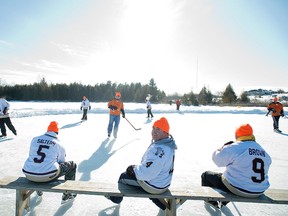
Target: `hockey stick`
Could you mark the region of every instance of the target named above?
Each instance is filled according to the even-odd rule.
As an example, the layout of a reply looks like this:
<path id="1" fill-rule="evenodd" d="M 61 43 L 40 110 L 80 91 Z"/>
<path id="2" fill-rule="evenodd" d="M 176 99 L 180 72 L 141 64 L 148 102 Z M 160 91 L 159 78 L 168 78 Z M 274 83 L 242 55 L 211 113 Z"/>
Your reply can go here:
<path id="1" fill-rule="evenodd" d="M 135 128 L 127 118 L 125 116 L 125 118 L 130 125 L 136 130 L 141 130 L 141 128 Z"/>

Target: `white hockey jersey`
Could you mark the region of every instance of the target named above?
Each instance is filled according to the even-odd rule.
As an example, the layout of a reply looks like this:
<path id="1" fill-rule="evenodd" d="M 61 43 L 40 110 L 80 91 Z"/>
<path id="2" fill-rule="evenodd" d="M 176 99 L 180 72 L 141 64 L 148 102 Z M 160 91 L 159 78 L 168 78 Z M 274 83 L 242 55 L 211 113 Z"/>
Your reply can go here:
<path id="1" fill-rule="evenodd" d="M 37 137 L 33 138 L 30 145 L 29 156 L 27 160 L 25 161 L 24 166 L 22 170 L 24 174 L 26 173 L 30 175 L 50 176 L 51 174 L 56 173 L 59 167 L 59 163 L 64 162 L 66 154 L 65 150 L 60 144 L 56 133 L 52 132 L 46 132 L 45 134 Z"/>
<path id="2" fill-rule="evenodd" d="M 137 179 L 148 182 L 149 184 L 159 188 L 166 188 L 171 184 L 174 166 L 175 149 L 177 149 L 174 139 L 170 137 L 152 143 L 148 148 L 144 154 L 142 158 L 141 164 L 134 167 L 134 171 Z"/>
<path id="3" fill-rule="evenodd" d="M 255 141 L 239 141 L 241 142 L 236 142 L 229 145 L 225 145 L 222 149 L 214 152 L 212 158 L 215 164 L 220 167 L 227 167 L 223 174 L 227 181 L 233 186 L 247 191 L 254 192 L 263 192 L 270 187 L 268 175 L 269 168 L 272 162 L 271 158 L 267 152 Z"/>
<path id="4" fill-rule="evenodd" d="M 87 98 L 84 100 L 82 100 L 81 105 L 82 108 L 84 109 L 88 109 L 90 106 L 90 102 Z"/>

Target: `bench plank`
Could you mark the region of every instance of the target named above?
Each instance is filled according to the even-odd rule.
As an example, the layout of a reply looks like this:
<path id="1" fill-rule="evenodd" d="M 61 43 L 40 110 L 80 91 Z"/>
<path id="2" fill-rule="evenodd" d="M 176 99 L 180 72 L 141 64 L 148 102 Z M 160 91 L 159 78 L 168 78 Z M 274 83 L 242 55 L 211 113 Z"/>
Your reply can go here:
<path id="1" fill-rule="evenodd" d="M 160 194 L 150 194 L 137 188 L 122 184 L 112 184 L 100 182 L 86 181 L 73 181 L 57 180 L 46 183 L 38 183 L 32 182 L 23 177 L 8 177 L 0 178 L 0 188 L 16 189 L 16 210 L 21 212 L 25 208 L 29 207 L 30 194 L 34 191 L 53 192 L 61 193 L 66 192 L 71 192 L 79 194 L 93 195 L 108 196 L 106 195 L 115 196 L 135 197 L 142 198 L 157 198 L 167 202 L 168 209 L 166 212 L 167 215 L 176 215 L 176 200 L 182 204 L 188 200 L 220 201 L 241 202 L 277 204 L 288 204 L 288 190 L 276 189 L 268 189 L 262 196 L 255 198 L 248 198 L 237 196 L 233 194 L 213 189 L 209 187 L 195 187 L 187 190 L 172 188 L 164 193 Z"/>

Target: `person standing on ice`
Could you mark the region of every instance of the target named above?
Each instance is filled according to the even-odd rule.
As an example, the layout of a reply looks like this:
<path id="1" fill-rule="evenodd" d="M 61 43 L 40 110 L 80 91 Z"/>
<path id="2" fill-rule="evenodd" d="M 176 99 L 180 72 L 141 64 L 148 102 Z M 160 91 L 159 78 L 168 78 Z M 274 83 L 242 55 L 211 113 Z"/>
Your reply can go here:
<path id="1" fill-rule="evenodd" d="M 87 120 L 87 115 L 88 109 L 91 110 L 91 107 L 90 102 L 86 96 L 83 96 L 83 101 L 82 99 L 80 110 L 84 109 L 83 110 L 83 115 L 81 119 L 82 120 Z"/>
<path id="2" fill-rule="evenodd" d="M 151 104 L 150 99 L 148 96 L 146 99 L 147 116 L 147 118 L 150 118 L 150 115 L 152 119 L 154 117 L 152 113 L 152 108 Z"/>
<path id="3" fill-rule="evenodd" d="M 107 130 L 108 132 L 108 137 L 110 137 L 113 129 L 113 134 L 114 138 L 117 138 L 118 129 L 120 121 L 120 115 L 122 112 L 122 117 L 125 118 L 124 104 L 123 103 L 121 100 L 121 94 L 120 92 L 116 92 L 114 98 L 108 102 L 108 105 L 107 105 L 110 110 L 109 115 L 109 122 Z M 113 127 L 114 125 L 114 129 Z"/>
<path id="4" fill-rule="evenodd" d="M 255 140 L 252 127 L 248 124 L 243 124 L 236 129 L 235 134 L 236 142 L 230 141 L 226 143 L 219 149 L 218 149 L 213 153 L 212 158 L 215 164 L 219 167 L 226 167 L 226 170 L 222 173 L 207 171 L 201 174 L 202 186 L 207 186 L 223 190 L 223 191 L 230 192 L 239 196 L 251 198 L 260 196 L 270 187 L 268 175 L 269 168 L 272 162 L 271 158 L 269 155 Z M 225 206 L 228 202 L 209 201 L 208 203 L 218 208 Z"/>
<path id="5" fill-rule="evenodd" d="M 176 110 L 180 111 L 178 110 L 180 110 L 181 101 L 182 100 L 178 99 L 176 101 Z"/>
<path id="6" fill-rule="evenodd" d="M 66 153 L 64 147 L 60 143 L 58 139 L 58 131 L 59 133 L 58 122 L 52 121 L 49 125 L 45 134 L 36 137 L 32 139 L 30 146 L 29 155 L 25 162 L 22 170 L 28 180 L 35 182 L 49 182 L 57 179 L 62 176 L 64 176 L 65 180 L 75 180 L 76 175 L 76 171 L 77 165 L 72 161 L 65 161 Z M 77 194 L 73 193 L 68 193 L 64 192 L 62 196 L 62 200 L 61 205 L 69 201 L 73 201 Z M 37 191 L 37 196 L 42 196 L 43 192 Z"/>
<path id="7" fill-rule="evenodd" d="M 0 123 L 1 133 L 0 137 L 4 138 L 5 136 L 6 138 L 7 134 L 5 124 L 6 124 L 10 131 L 11 130 L 15 136 L 16 134 L 17 136 L 17 132 L 11 121 L 10 117 L 9 116 L 8 109 L 9 111 L 10 106 L 9 102 L 4 98 L 2 97 L 0 97 Z"/>
<path id="8" fill-rule="evenodd" d="M 279 128 L 279 120 L 281 115 L 283 118 L 284 114 L 283 105 L 279 102 L 277 97 L 275 97 L 271 103 L 267 106 L 267 110 L 270 112 L 272 112 L 273 126 L 275 132 L 282 132 Z M 268 116 L 268 113 L 267 114 Z"/>
<path id="9" fill-rule="evenodd" d="M 119 183 L 125 184 L 141 188 L 147 192 L 153 194 L 160 194 L 168 190 L 171 183 L 174 169 L 174 165 L 175 151 L 177 147 L 173 138 L 169 133 L 170 126 L 166 118 L 162 117 L 153 124 L 151 135 L 152 135 L 152 142 L 142 157 L 141 163 L 138 165 L 129 165 L 125 172 L 120 175 L 118 182 Z M 163 210 L 167 207 L 159 200 L 155 198 L 150 198 L 157 206 Z M 108 196 L 110 197 L 106 197 L 113 202 L 118 204 L 122 202 L 123 197 Z"/>

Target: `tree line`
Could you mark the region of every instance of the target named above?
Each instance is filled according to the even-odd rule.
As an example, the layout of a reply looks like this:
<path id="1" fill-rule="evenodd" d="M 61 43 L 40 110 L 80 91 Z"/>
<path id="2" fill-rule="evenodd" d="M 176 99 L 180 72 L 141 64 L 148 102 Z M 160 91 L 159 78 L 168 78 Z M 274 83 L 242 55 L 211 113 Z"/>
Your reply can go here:
<path id="1" fill-rule="evenodd" d="M 31 101 L 56 101 L 77 102 L 83 98 L 84 94 L 90 101 L 101 102 L 106 102 L 112 99 L 117 91 L 121 92 L 122 100 L 126 102 L 144 102 L 148 94 L 152 95 L 151 101 L 155 102 L 159 102 L 163 101 L 166 96 L 165 92 L 159 90 L 153 78 L 150 80 L 149 84 L 134 83 L 128 84 L 117 84 L 110 81 L 106 83 L 97 84 L 93 86 L 91 85 L 84 85 L 80 83 L 76 83 L 64 84 L 66 83 L 58 84 L 48 84 L 44 77 L 38 82 L 32 84 L 18 85 L 11 86 L 5 85 L 0 85 L 0 96 L 4 96 L 8 100 Z"/>
<path id="2" fill-rule="evenodd" d="M 158 103 L 171 103 L 176 99 L 180 99 L 183 105 L 191 105 L 195 106 L 202 105 L 244 105 L 248 106 L 260 105 L 262 104 L 252 104 L 246 91 L 242 92 L 238 98 L 231 84 L 228 84 L 224 91 L 216 95 L 212 94 L 210 90 L 205 85 L 197 95 L 192 91 L 180 96 L 176 94 L 172 95 L 166 95 L 166 93 L 158 88 L 153 78 L 151 78 L 148 84 L 134 83 L 126 84 L 128 83 L 120 84 L 110 82 L 93 85 L 84 85 L 76 82 L 68 84 L 63 83 L 61 84 L 48 84 L 44 77 L 40 81 L 32 84 L 18 85 L 11 86 L 0 84 L 0 96 L 4 97 L 8 100 L 29 101 L 54 101 L 77 102 L 85 95 L 90 101 L 99 102 L 106 102 L 112 99 L 117 91 L 121 92 L 123 102 L 132 102 L 141 103 L 145 101 L 147 95 L 151 95 L 151 102 Z"/>

